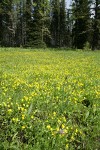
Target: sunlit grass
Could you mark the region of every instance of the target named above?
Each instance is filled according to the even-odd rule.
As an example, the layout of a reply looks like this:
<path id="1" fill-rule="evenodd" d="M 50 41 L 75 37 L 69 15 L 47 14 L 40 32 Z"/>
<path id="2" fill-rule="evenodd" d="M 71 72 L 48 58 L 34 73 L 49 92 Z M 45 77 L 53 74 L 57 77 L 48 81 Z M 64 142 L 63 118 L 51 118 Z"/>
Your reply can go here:
<path id="1" fill-rule="evenodd" d="M 15 147 L 18 149 L 23 149 L 42 150 L 61 150 L 90 149 L 94 150 L 99 149 L 100 115 L 100 52 L 69 51 L 46 50 L 35 50 L 5 48 L 0 50 L 0 127 L 1 149 L 12 149 Z"/>

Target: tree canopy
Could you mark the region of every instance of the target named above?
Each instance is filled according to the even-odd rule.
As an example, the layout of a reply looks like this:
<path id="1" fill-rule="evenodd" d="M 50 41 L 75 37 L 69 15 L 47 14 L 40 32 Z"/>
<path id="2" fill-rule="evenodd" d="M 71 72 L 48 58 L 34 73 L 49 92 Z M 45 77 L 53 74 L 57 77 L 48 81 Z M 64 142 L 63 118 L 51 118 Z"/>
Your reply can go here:
<path id="1" fill-rule="evenodd" d="M 0 46 L 16 46 L 31 47 L 35 47 L 39 48 L 48 46 L 51 47 L 71 47 L 81 49 L 83 49 L 85 44 L 88 42 L 90 46 L 93 50 L 98 49 L 100 49 L 100 1 L 98 0 L 74 0 L 72 1 L 72 5 L 70 9 L 66 8 L 66 4 L 65 0 L 11 0 L 1 0 L 0 3 Z"/>

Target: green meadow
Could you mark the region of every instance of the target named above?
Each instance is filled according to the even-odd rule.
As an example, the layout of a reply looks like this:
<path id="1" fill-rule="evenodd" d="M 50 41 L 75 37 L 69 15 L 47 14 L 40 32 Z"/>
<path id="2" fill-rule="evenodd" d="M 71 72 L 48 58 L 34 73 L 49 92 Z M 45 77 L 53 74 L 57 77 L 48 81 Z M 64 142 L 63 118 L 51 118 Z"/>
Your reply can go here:
<path id="1" fill-rule="evenodd" d="M 0 150 L 100 150 L 100 51 L 81 51 L 54 50 L 56 49 L 50 50 L 46 49 L 44 50 L 40 50 L 9 48 L 1 48 L 0 51 Z"/>

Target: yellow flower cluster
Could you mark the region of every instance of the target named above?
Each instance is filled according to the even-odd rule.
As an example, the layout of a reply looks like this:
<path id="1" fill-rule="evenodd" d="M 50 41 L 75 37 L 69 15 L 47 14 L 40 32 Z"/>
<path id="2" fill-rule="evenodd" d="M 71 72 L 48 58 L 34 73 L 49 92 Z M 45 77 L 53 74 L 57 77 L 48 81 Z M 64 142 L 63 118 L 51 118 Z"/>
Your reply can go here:
<path id="1" fill-rule="evenodd" d="M 0 89 L 1 93 L 0 98 L 1 98 L 0 107 L 2 113 L 2 117 L 5 117 L 5 120 L 10 120 L 11 125 L 16 126 L 16 129 L 23 130 L 27 131 L 34 135 L 40 134 L 39 132 L 41 131 L 41 135 L 45 136 L 46 133 L 48 135 L 48 139 L 58 138 L 57 139 L 61 145 L 61 140 L 66 150 L 70 148 L 70 143 L 74 143 L 75 140 L 79 141 L 84 135 L 84 131 L 82 131 L 81 124 L 88 120 L 89 116 L 92 111 L 93 111 L 94 116 L 99 109 L 100 91 L 100 63 L 97 63 L 97 53 L 94 54 L 90 53 L 87 54 L 83 52 L 77 53 L 78 52 L 63 51 L 59 52 L 53 51 L 39 51 L 35 52 L 29 51 L 31 52 L 19 52 L 11 53 L 13 52 L 3 53 L 0 56 L 0 61 L 2 73 L 0 77 Z M 91 112 L 89 112 L 91 106 Z M 37 133 L 31 133 L 35 131 Z"/>

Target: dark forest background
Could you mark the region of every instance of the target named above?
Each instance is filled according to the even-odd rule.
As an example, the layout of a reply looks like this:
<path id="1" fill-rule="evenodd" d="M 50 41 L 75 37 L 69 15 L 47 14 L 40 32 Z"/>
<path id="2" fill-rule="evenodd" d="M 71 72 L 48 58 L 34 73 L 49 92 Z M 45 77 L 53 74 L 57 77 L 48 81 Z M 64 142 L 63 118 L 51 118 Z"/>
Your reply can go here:
<path id="1" fill-rule="evenodd" d="M 99 49 L 100 49 L 100 0 L 74 0 L 72 1 L 72 5 L 69 10 L 66 7 L 65 0 L 0 0 L 0 46 L 5 47 L 32 47 L 37 48 L 54 47 L 58 47 L 73 48 L 82 49 L 86 46 L 90 47 L 92 50 Z"/>

